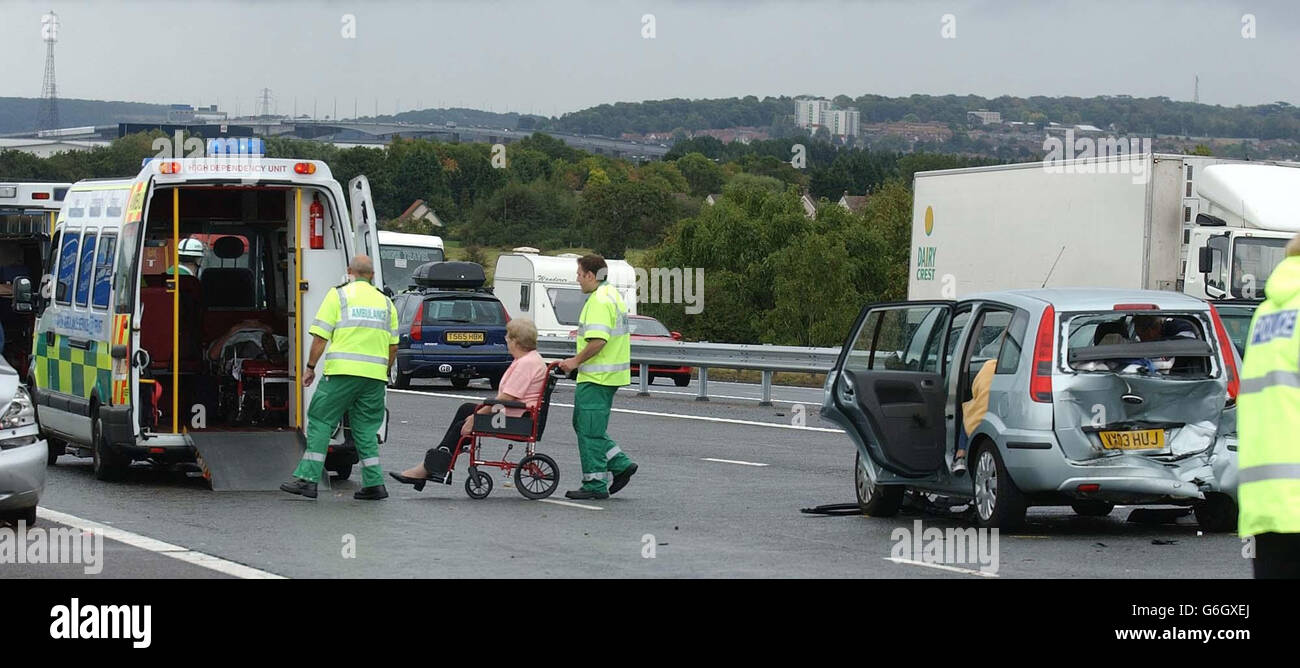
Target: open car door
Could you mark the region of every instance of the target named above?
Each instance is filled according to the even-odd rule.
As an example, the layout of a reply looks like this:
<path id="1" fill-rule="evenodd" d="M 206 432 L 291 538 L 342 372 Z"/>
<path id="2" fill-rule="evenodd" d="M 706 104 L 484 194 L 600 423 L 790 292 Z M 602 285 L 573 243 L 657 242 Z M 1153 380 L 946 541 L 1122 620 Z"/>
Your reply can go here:
<path id="1" fill-rule="evenodd" d="M 867 307 L 859 317 L 857 326 L 837 361 L 831 399 L 835 408 L 843 417 L 862 453 L 879 467 L 899 476 L 913 478 L 929 476 L 940 468 L 944 460 L 946 386 L 943 381 L 945 341 L 952 318 L 953 303 L 945 301 L 918 301 L 874 305 Z"/>

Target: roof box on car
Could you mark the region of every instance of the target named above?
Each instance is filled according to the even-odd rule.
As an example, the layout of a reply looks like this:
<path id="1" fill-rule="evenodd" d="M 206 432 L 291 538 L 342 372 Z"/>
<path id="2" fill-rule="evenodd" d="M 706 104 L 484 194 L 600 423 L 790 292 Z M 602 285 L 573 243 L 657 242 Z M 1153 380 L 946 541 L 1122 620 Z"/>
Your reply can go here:
<path id="1" fill-rule="evenodd" d="M 477 263 L 454 261 L 444 261 L 427 263 L 417 267 L 411 279 L 419 286 L 425 288 L 478 288 L 484 285 L 486 278 L 483 267 Z"/>

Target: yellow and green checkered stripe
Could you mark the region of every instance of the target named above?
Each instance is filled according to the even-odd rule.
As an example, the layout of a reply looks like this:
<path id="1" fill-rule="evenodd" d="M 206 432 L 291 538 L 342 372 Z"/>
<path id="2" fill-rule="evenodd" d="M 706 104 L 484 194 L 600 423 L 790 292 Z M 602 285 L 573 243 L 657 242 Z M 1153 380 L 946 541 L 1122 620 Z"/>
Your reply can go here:
<path id="1" fill-rule="evenodd" d="M 109 346 L 106 342 L 91 340 L 86 350 L 70 346 L 68 338 L 61 335 L 55 335 L 56 345 L 47 345 L 44 333 L 38 333 L 35 338 L 35 370 L 37 386 L 46 390 L 88 399 L 93 392 L 104 402 L 108 402 L 111 396 L 111 373 L 112 363 Z"/>

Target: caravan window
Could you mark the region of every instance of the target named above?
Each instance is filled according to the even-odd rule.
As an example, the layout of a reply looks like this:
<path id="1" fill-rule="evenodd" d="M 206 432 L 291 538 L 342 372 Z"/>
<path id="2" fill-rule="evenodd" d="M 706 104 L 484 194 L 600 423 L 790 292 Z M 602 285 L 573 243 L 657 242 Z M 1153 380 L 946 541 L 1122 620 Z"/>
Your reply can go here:
<path id="1" fill-rule="evenodd" d="M 96 232 L 86 231 L 83 236 L 81 247 L 76 288 L 76 296 L 75 301 L 78 306 L 84 307 L 88 305 L 95 250 Z"/>
<path id="2" fill-rule="evenodd" d="M 404 289 L 413 283 L 411 278 L 416 268 L 430 262 L 440 262 L 445 259 L 443 249 L 431 247 L 384 245 L 380 246 L 380 258 L 381 270 L 385 285 L 396 291 Z"/>
<path id="3" fill-rule="evenodd" d="M 70 304 L 78 256 L 78 243 L 81 236 L 75 231 L 65 231 L 62 246 L 59 253 L 59 262 L 55 295 L 55 302 L 62 304 Z"/>
<path id="4" fill-rule="evenodd" d="M 586 302 L 587 296 L 578 288 L 548 288 L 547 293 L 557 320 L 562 324 L 572 326 L 578 326 L 581 312 Z"/>

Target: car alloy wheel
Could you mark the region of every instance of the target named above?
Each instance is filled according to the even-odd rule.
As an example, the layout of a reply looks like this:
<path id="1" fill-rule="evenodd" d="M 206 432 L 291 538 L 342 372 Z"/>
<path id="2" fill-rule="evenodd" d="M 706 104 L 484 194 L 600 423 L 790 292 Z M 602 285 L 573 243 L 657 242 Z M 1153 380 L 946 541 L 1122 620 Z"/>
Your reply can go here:
<path id="1" fill-rule="evenodd" d="M 998 480 L 997 473 L 997 464 L 991 449 L 985 448 L 980 450 L 975 473 L 975 494 L 977 511 L 981 519 L 987 521 L 992 517 L 997 503 Z"/>

